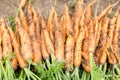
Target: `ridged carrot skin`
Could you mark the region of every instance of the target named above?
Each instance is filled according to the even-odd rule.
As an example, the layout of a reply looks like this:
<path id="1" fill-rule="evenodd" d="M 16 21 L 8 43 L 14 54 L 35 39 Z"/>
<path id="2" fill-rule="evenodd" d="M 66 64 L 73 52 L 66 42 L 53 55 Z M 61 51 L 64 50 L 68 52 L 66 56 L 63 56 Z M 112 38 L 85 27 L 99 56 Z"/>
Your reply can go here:
<path id="1" fill-rule="evenodd" d="M 73 59 L 74 51 L 73 53 L 74 49 L 74 39 L 70 34 L 67 38 L 65 46 L 65 68 L 70 68 L 73 64 Z"/>
<path id="2" fill-rule="evenodd" d="M 16 21 L 17 29 L 18 33 L 20 37 L 20 41 L 21 45 L 20 50 L 21 48 L 21 53 L 25 61 L 32 60 L 33 58 L 33 54 L 32 47 L 31 43 L 30 38 L 27 32 L 21 27 L 21 23 L 18 17 L 17 17 L 15 21 Z"/>
<path id="3" fill-rule="evenodd" d="M 29 34 L 31 42 L 33 53 L 33 62 L 40 64 L 42 58 L 40 48 L 40 44 L 38 40 L 36 39 L 35 30 L 35 25 L 32 14 L 33 14 L 32 11 L 33 8 L 31 4 L 29 4 L 28 8 L 28 12 L 29 18 L 28 16 L 29 20 L 28 22 L 29 24 Z M 39 37 L 40 37 L 40 36 L 39 35 Z"/>
<path id="4" fill-rule="evenodd" d="M 76 41 L 75 51 L 74 56 L 74 65 L 75 67 L 79 67 L 81 63 L 82 59 L 82 55 L 81 57 L 82 53 L 82 44 L 84 37 L 84 29 L 85 28 L 81 27 L 79 35 Z"/>
<path id="5" fill-rule="evenodd" d="M 20 16 L 21 24 L 25 31 L 28 32 L 28 24 L 25 14 L 21 8 L 20 9 Z"/>
<path id="6" fill-rule="evenodd" d="M 16 37 L 14 33 L 10 27 L 7 27 L 12 41 L 12 45 L 16 56 L 16 58 L 18 62 L 20 67 L 23 68 L 27 66 L 27 64 L 23 58 L 20 52 L 20 45 L 17 41 Z M 17 25 L 16 24 L 16 26 L 17 26 Z M 16 61 L 16 60 L 15 59 L 15 61 Z"/>
<path id="7" fill-rule="evenodd" d="M 41 48 L 43 60 L 44 58 L 45 60 L 50 58 L 50 56 L 47 50 L 45 42 L 44 35 L 43 31 L 41 31 Z"/>
<path id="8" fill-rule="evenodd" d="M 80 24 L 79 24 L 81 20 L 82 16 L 84 9 L 83 11 L 84 7 L 83 9 L 84 3 L 84 1 L 82 0 L 78 0 L 78 2 L 75 8 L 75 11 L 72 17 L 72 25 L 74 29 L 74 37 L 76 42 L 77 36 L 78 38 L 80 28 Z"/>
<path id="9" fill-rule="evenodd" d="M 87 5 L 85 11 L 86 9 L 85 14 L 85 24 L 88 25 L 89 25 L 89 24 L 92 19 L 92 6 L 95 5 L 96 1 L 97 0 L 93 0 L 92 2 Z"/>
<path id="10" fill-rule="evenodd" d="M 50 36 L 48 30 L 47 30 L 45 21 L 42 19 L 41 22 L 42 27 L 45 41 L 46 47 L 49 54 L 54 54 L 55 53 L 54 46 L 51 39 L 50 40 Z"/>
<path id="11" fill-rule="evenodd" d="M 58 22 L 58 20 L 57 13 L 55 11 L 54 15 L 55 29 L 55 56 L 58 62 L 63 62 L 64 60 L 64 41 L 62 35 L 62 30 L 61 26 Z"/>

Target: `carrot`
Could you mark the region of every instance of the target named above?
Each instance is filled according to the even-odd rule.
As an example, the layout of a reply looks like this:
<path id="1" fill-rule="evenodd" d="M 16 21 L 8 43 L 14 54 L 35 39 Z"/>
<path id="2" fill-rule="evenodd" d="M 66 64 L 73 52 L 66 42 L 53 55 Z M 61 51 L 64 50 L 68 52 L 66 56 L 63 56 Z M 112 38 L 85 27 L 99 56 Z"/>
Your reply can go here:
<path id="1" fill-rule="evenodd" d="M 109 53 L 108 58 L 108 62 L 111 64 L 116 64 L 117 61 L 115 55 L 113 53 Z"/>
<path id="2" fill-rule="evenodd" d="M 10 61 L 13 68 L 15 71 L 17 69 L 17 65 L 18 66 L 16 57 L 12 59 L 10 60 L 12 61 Z"/>
<path id="3" fill-rule="evenodd" d="M 33 17 L 35 25 L 35 34 L 36 38 L 40 43 L 40 20 L 41 18 L 36 10 L 32 7 Z"/>
<path id="4" fill-rule="evenodd" d="M 65 68 L 70 68 L 73 64 L 73 57 L 74 43 L 74 39 L 72 35 L 68 35 L 66 42 L 65 49 Z"/>
<path id="5" fill-rule="evenodd" d="M 102 54 L 101 54 L 99 63 L 101 64 L 105 64 L 105 63 L 107 59 L 107 52 L 106 54 L 105 50 L 103 50 Z"/>
<path id="6" fill-rule="evenodd" d="M 95 38 L 95 40 L 96 38 L 95 43 L 96 48 L 99 44 L 100 39 L 101 29 L 102 25 L 101 27 L 102 21 L 102 20 L 97 24 L 98 28 L 95 33 L 96 33 Z"/>
<path id="7" fill-rule="evenodd" d="M 49 59 L 49 54 L 46 48 L 46 46 L 44 36 L 43 31 L 41 31 L 41 48 L 43 60 L 44 59 L 46 59 L 44 60 Z"/>
<path id="8" fill-rule="evenodd" d="M 3 50 L 3 58 L 8 57 L 6 56 L 11 56 L 12 54 L 11 55 L 12 51 L 12 47 L 9 34 L 7 29 L 6 28 L 4 21 L 4 19 L 2 24 L 5 25 L 1 27 L 3 27 L 3 34 L 2 38 Z"/>
<path id="9" fill-rule="evenodd" d="M 82 56 L 81 58 L 82 48 L 82 42 L 84 38 L 84 31 L 83 27 L 81 27 L 79 35 L 76 41 L 75 51 L 74 56 L 74 66 L 79 67 L 80 66 L 82 59 L 81 61 Z"/>
<path id="10" fill-rule="evenodd" d="M 40 49 L 40 45 L 36 38 L 35 33 L 35 25 L 33 20 L 33 16 L 31 15 L 32 13 L 32 8 L 31 4 L 29 4 L 28 8 L 29 10 L 28 11 L 29 19 L 29 23 L 28 21 L 29 25 L 29 34 L 32 46 L 33 52 L 33 60 L 34 62 L 39 64 L 40 63 L 42 58 Z M 39 37 L 40 37 L 40 36 L 39 35 Z"/>
<path id="11" fill-rule="evenodd" d="M 118 44 L 118 40 L 120 27 L 120 15 L 119 14 L 117 15 L 116 24 L 114 29 L 113 38 L 112 45 L 114 53 L 118 61 L 119 61 L 119 57 L 120 55 L 118 53 L 118 47 L 119 49 Z"/>
<path id="12" fill-rule="evenodd" d="M 32 46 L 30 40 L 30 38 L 27 32 L 21 27 L 21 23 L 18 17 L 17 16 L 15 22 L 16 20 L 16 24 L 17 28 L 16 28 L 20 37 L 21 48 L 20 46 L 21 50 L 21 53 L 23 57 L 24 60 L 25 58 L 25 61 L 32 60 L 33 58 Z"/>
<path id="13" fill-rule="evenodd" d="M 96 0 L 94 0 L 86 6 L 85 17 L 85 21 L 86 25 L 89 25 L 90 22 L 92 17 L 92 9 L 91 9 L 94 4 L 95 6 Z"/>
<path id="14" fill-rule="evenodd" d="M 51 40 L 48 32 L 46 28 L 46 24 L 44 20 L 42 18 L 41 23 L 42 27 L 45 41 L 46 47 L 49 54 L 54 54 L 55 53 L 54 50 L 54 46 Z"/>
<path id="15" fill-rule="evenodd" d="M 82 59 L 82 65 L 83 69 L 87 72 L 90 72 L 90 65 L 89 60 L 84 59 L 83 61 Z"/>
<path id="16" fill-rule="evenodd" d="M 54 44 L 55 41 L 54 40 L 55 26 L 54 28 L 53 19 L 54 13 L 55 11 L 53 6 L 52 9 L 52 10 L 49 16 L 47 24 L 47 28 L 51 39 L 53 44 Z"/>
<path id="17" fill-rule="evenodd" d="M 102 26 L 101 39 L 102 46 L 103 50 L 102 48 L 102 53 L 100 59 L 100 63 L 103 64 L 106 62 L 107 58 L 107 53 L 105 52 L 105 48 L 103 48 L 107 46 L 107 40 L 106 36 L 107 38 L 107 33 L 109 21 L 109 19 L 110 18 L 106 17 L 103 19 Z"/>
<path id="18" fill-rule="evenodd" d="M 66 35 L 68 36 L 69 35 L 73 35 L 73 27 L 72 26 L 70 17 L 69 13 L 68 9 L 69 10 L 67 6 L 65 4 L 66 12 L 65 14 L 66 18 L 65 16 L 66 20 Z"/>
<path id="19" fill-rule="evenodd" d="M 93 52 L 94 54 L 95 48 L 95 37 L 94 30 L 95 32 L 94 27 L 94 25 L 92 21 L 89 25 L 90 27 L 90 28 L 88 32 L 89 34 L 88 40 L 88 44 L 89 48 L 88 46 L 89 52 Z"/>
<path id="20" fill-rule="evenodd" d="M 2 47 L 2 35 L 3 33 L 1 29 L 2 23 L 0 18 L 0 58 L 1 60 L 3 56 Z"/>
<path id="21" fill-rule="evenodd" d="M 102 48 L 99 46 L 98 45 L 95 51 L 94 57 L 95 59 L 95 63 L 98 64 L 99 64 L 99 62 L 101 55 Z"/>
<path id="22" fill-rule="evenodd" d="M 106 7 L 107 8 L 103 11 L 102 12 L 102 13 L 98 15 L 97 20 L 99 21 L 111 10 L 115 5 L 119 3 L 119 1 L 117 1 L 117 2 Z"/>
<path id="23" fill-rule="evenodd" d="M 66 38 L 67 34 L 66 36 L 67 24 L 66 14 L 67 12 L 67 8 L 65 6 L 64 11 L 64 12 L 61 18 L 61 24 L 62 30 L 62 34 L 64 42 L 65 43 Z"/>
<path id="24" fill-rule="evenodd" d="M 12 45 L 15 53 L 17 61 L 18 61 L 20 67 L 23 68 L 26 66 L 27 66 L 27 64 L 20 53 L 20 45 L 17 41 L 16 37 L 14 33 L 10 27 L 7 27 L 12 41 Z M 16 61 L 16 60 L 13 60 L 13 62 Z M 17 24 L 16 27 L 18 26 Z M 13 64 L 15 65 L 14 62 Z"/>
<path id="25" fill-rule="evenodd" d="M 86 25 L 84 25 L 85 34 L 84 37 L 82 49 L 82 57 L 85 59 L 89 59 L 88 52 L 88 30 Z"/>
<path id="26" fill-rule="evenodd" d="M 84 15 L 83 13 L 81 18 L 80 25 L 80 31 L 78 37 L 76 41 L 75 51 L 74 56 L 74 65 L 75 67 L 79 67 L 81 63 L 82 59 L 82 55 L 81 57 L 82 53 L 82 43 L 85 36 L 84 23 Z"/>
<path id="27" fill-rule="evenodd" d="M 80 28 L 79 24 L 82 17 L 83 8 L 84 2 L 83 0 L 78 0 L 78 2 L 75 8 L 75 11 L 72 17 L 72 19 L 74 19 L 72 24 L 74 24 L 71 26 L 74 26 L 74 34 L 75 42 L 79 34 L 79 30 Z"/>
<path id="28" fill-rule="evenodd" d="M 26 4 L 27 0 L 21 0 L 19 6 L 22 8 L 24 8 Z"/>
<path id="29" fill-rule="evenodd" d="M 64 59 L 64 43 L 62 35 L 62 30 L 61 26 L 58 22 L 57 13 L 55 11 L 54 15 L 55 29 L 55 56 L 58 62 L 62 62 Z"/>
<path id="30" fill-rule="evenodd" d="M 24 28 L 27 33 L 28 31 L 28 25 L 26 17 L 22 9 L 20 7 L 20 19 L 22 23 L 22 27 Z"/>

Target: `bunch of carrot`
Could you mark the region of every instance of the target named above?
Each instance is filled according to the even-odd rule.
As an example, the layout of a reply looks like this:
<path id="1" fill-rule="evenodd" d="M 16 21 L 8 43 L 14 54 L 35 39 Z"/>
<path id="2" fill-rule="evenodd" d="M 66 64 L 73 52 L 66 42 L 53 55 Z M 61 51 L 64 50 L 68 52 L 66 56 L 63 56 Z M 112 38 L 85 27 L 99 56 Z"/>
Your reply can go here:
<path id="1" fill-rule="evenodd" d="M 91 54 L 94 58 L 94 60 L 97 65 L 104 64 L 108 62 L 110 64 L 115 64 L 120 62 L 120 56 L 118 52 L 118 41 L 120 26 L 120 20 L 119 7 L 112 19 L 108 15 L 110 11 L 119 1 L 115 3 L 108 6 L 103 12 L 98 15 L 92 16 L 92 8 L 95 4 L 98 1 L 94 0 L 85 7 L 83 6 L 85 5 L 83 0 L 78 0 L 78 2 L 75 8 L 75 11 L 71 18 L 69 14 L 69 9 L 67 5 L 65 5 L 64 13 L 60 19 L 58 17 L 54 7 L 53 7 L 49 17 L 47 21 L 43 19 L 43 18 L 40 13 L 36 10 L 35 9 L 29 1 L 27 6 L 25 6 L 27 0 L 21 0 L 21 2 L 19 6 L 19 14 L 16 14 L 15 19 L 15 31 L 13 31 L 8 22 L 1 17 L 0 20 L 0 59 L 3 60 L 7 57 L 10 57 L 10 61 L 13 68 L 13 69 L 17 69 L 18 65 L 22 68 L 24 68 L 28 66 L 30 62 L 36 63 L 37 64 L 41 64 L 43 59 L 44 60 L 49 61 L 54 55 L 56 59 L 59 63 L 64 63 L 65 69 L 70 69 L 74 66 L 77 70 L 81 65 L 86 72 L 90 72 L 91 68 L 90 61 L 91 57 L 90 56 Z M 27 9 L 25 13 L 24 7 L 27 7 Z"/>

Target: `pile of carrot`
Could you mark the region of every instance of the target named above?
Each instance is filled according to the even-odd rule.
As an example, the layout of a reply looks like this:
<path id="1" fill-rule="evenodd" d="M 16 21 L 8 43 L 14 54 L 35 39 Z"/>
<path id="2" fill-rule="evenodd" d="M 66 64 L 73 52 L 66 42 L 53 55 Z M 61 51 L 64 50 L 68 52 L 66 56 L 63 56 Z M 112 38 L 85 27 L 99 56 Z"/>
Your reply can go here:
<path id="1" fill-rule="evenodd" d="M 5 57 L 10 57 L 10 61 L 13 68 L 13 69 L 17 69 L 19 65 L 19 67 L 24 68 L 28 66 L 30 61 L 37 64 L 41 64 L 43 59 L 44 60 L 50 60 L 50 59 L 53 55 L 59 63 L 64 63 L 65 69 L 68 69 L 72 67 L 77 67 L 75 68 L 82 66 L 82 67 L 86 72 L 90 72 L 91 68 L 90 67 L 90 59 L 91 59 L 90 55 L 92 54 L 95 62 L 98 66 L 102 64 L 108 63 L 113 65 L 120 62 L 120 55 L 118 51 L 119 50 L 118 41 L 119 34 L 120 28 L 120 20 L 119 7 L 116 11 L 113 17 L 109 17 L 109 15 L 112 9 L 115 5 L 119 3 L 119 1 L 115 3 L 110 5 L 103 11 L 99 15 L 95 14 L 95 16 L 93 15 L 92 8 L 96 3 L 98 1 L 94 0 L 88 4 L 84 8 L 84 0 L 78 0 L 77 4 L 75 8 L 75 11 L 71 17 L 69 14 L 69 9 L 67 5 L 65 5 L 64 11 L 62 16 L 59 19 L 57 13 L 54 7 L 52 7 L 52 9 L 48 18 L 48 20 L 45 20 L 39 12 L 34 8 L 30 2 L 29 0 L 27 5 L 26 5 L 27 0 L 21 0 L 21 2 L 19 6 L 19 13 L 20 14 L 16 13 L 15 18 L 15 31 L 13 31 L 10 24 L 2 17 L 0 17 L 0 59 L 4 61 Z"/>

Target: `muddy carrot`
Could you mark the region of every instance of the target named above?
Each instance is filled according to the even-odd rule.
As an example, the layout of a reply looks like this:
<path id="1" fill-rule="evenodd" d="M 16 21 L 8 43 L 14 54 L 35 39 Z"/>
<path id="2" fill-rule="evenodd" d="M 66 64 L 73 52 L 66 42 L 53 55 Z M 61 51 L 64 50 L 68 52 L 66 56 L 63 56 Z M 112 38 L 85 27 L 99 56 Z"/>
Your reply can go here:
<path id="1" fill-rule="evenodd" d="M 17 69 L 17 65 L 18 66 L 16 57 L 12 59 L 10 60 L 12 61 L 10 61 L 13 68 L 15 71 Z"/>
<path id="2" fill-rule="evenodd" d="M 14 33 L 10 27 L 7 27 L 12 41 L 11 40 L 13 48 L 16 56 L 16 58 L 18 62 L 20 67 L 23 68 L 27 66 L 27 64 L 23 58 L 20 52 L 20 44 L 18 42 Z M 17 28 L 17 25 L 16 26 Z M 13 59 L 13 61 L 14 61 L 14 60 Z M 16 61 L 16 60 L 15 59 L 15 61 Z"/>
<path id="3" fill-rule="evenodd" d="M 70 68 L 73 64 L 73 55 L 74 43 L 74 39 L 72 35 L 69 35 L 67 38 L 65 48 L 65 68 Z"/>
<path id="4" fill-rule="evenodd" d="M 103 12 L 99 14 L 97 18 L 98 21 L 100 21 L 100 19 L 101 19 L 112 9 L 115 5 L 119 3 L 119 1 L 117 1 L 117 2 L 106 7 L 107 8 L 103 11 L 101 11 Z"/>
<path id="5" fill-rule="evenodd" d="M 20 19 L 22 23 L 22 27 L 24 28 L 27 33 L 28 31 L 28 25 L 26 17 L 22 9 L 20 7 Z"/>
<path id="6" fill-rule="evenodd" d="M 36 10 L 32 7 L 33 17 L 33 18 L 35 25 L 35 35 L 37 40 L 40 41 L 40 20 L 41 18 Z"/>
<path id="7" fill-rule="evenodd" d="M 55 11 L 53 6 L 52 9 L 52 10 L 49 16 L 47 24 L 47 28 L 51 39 L 53 44 L 54 44 L 55 40 L 54 39 L 55 29 L 54 25 L 55 27 L 53 20 L 54 13 Z"/>
<path id="8" fill-rule="evenodd" d="M 41 31 L 41 48 L 43 60 L 44 59 L 46 59 L 44 60 L 49 59 L 49 54 L 46 48 L 46 46 L 44 36 L 43 31 Z"/>
<path id="9" fill-rule="evenodd" d="M 6 26 L 3 19 L 2 25 L 3 23 L 2 29 L 3 27 L 3 34 L 2 38 L 3 50 L 3 58 L 8 57 L 6 56 L 11 56 L 12 54 L 12 48 L 11 41 L 7 28 L 6 30 Z"/>
<path id="10" fill-rule="evenodd" d="M 21 53 L 23 57 L 25 60 L 26 61 L 34 59 L 33 58 L 33 54 L 32 47 L 29 35 L 28 34 L 21 26 L 21 23 L 18 17 L 16 17 L 16 20 L 17 30 L 20 37 L 21 49 Z"/>
<path id="11" fill-rule="evenodd" d="M 41 23 L 42 27 L 45 41 L 46 47 L 49 54 L 54 54 L 54 46 L 51 39 L 50 38 L 48 31 L 46 28 L 46 24 L 44 20 L 42 18 Z"/>
<path id="12" fill-rule="evenodd" d="M 55 11 L 54 15 L 55 29 L 55 56 L 58 61 L 58 62 L 62 62 L 64 59 L 64 43 L 62 35 L 62 30 L 61 26 L 58 22 L 58 20 L 57 13 Z"/>
<path id="13" fill-rule="evenodd" d="M 21 0 L 20 3 L 20 7 L 23 8 L 25 7 L 27 0 Z"/>
<path id="14" fill-rule="evenodd" d="M 82 60 L 82 65 L 83 69 L 87 72 L 90 72 L 90 65 L 89 60 L 85 60 L 87 59 L 83 60 L 85 59 Z"/>
<path id="15" fill-rule="evenodd" d="M 81 27 L 79 35 L 76 41 L 76 44 L 74 56 L 74 66 L 79 67 L 81 63 L 82 59 L 81 55 L 82 51 L 82 44 L 84 37 L 84 29 L 85 28 Z"/>
<path id="16" fill-rule="evenodd" d="M 75 11 L 72 17 L 72 19 L 75 19 L 73 20 L 72 21 L 72 26 L 74 26 L 74 36 L 75 40 L 76 40 L 79 34 L 80 27 L 79 24 L 82 17 L 82 14 L 84 10 L 83 11 L 84 7 L 83 9 L 84 1 L 82 0 L 78 0 L 78 2 L 75 8 Z"/>
<path id="17" fill-rule="evenodd" d="M 90 22 L 92 18 L 92 6 L 95 5 L 96 1 L 97 0 L 93 0 L 92 2 L 87 5 L 85 11 L 86 9 L 85 14 L 85 22 L 87 26 Z"/>
<path id="18" fill-rule="evenodd" d="M 29 34 L 32 46 L 33 52 L 33 62 L 38 63 L 38 65 L 41 61 L 42 57 L 41 56 L 40 45 L 39 41 L 37 41 L 35 34 L 35 25 L 33 20 L 33 16 L 31 15 L 32 13 L 32 9 L 33 9 L 31 5 L 32 4 L 29 4 L 28 8 L 28 12 L 29 18 L 28 16 L 29 20 L 28 22 L 29 24 Z M 40 37 L 40 36 L 39 35 L 39 37 Z"/>

